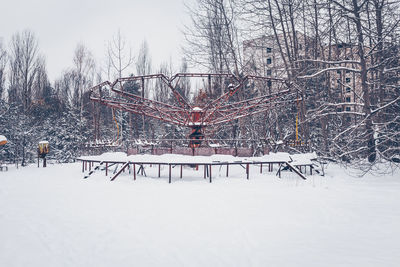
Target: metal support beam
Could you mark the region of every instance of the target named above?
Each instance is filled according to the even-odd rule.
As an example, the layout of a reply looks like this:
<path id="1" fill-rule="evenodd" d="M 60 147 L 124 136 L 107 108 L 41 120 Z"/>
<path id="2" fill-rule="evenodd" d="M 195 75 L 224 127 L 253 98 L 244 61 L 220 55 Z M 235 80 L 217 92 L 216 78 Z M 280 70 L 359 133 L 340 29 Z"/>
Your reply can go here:
<path id="1" fill-rule="evenodd" d="M 212 165 L 208 165 L 209 167 L 209 181 L 211 184 L 212 180 Z"/>
<path id="2" fill-rule="evenodd" d="M 169 164 L 169 183 L 171 183 L 171 164 Z"/>

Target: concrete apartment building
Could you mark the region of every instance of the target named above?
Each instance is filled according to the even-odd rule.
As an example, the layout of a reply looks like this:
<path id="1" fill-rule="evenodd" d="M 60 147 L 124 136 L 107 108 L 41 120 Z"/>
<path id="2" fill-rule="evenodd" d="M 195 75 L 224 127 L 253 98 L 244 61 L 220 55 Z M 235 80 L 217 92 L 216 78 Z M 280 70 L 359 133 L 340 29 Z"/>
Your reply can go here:
<path id="1" fill-rule="evenodd" d="M 285 56 L 286 60 L 289 65 L 289 60 L 283 35 L 279 35 L 279 41 L 283 51 L 281 52 L 277 41 L 274 35 L 265 35 L 255 39 L 243 41 L 243 53 L 247 72 L 251 74 L 276 78 L 287 78 L 287 75 L 283 58 L 282 59 L 282 54 Z M 310 53 L 309 47 L 312 43 L 311 39 L 306 37 L 300 33 L 296 33 L 296 44 L 293 42 L 293 38 L 287 39 L 289 50 L 296 46 L 298 50 L 298 59 L 302 59 L 307 58 Z M 288 51 L 293 55 L 293 51 Z"/>
<path id="2" fill-rule="evenodd" d="M 330 82 L 331 90 L 336 93 L 336 97 L 343 103 L 342 107 L 338 107 L 337 110 L 338 112 L 342 111 L 347 112 L 362 112 L 362 105 L 363 101 L 362 97 L 361 80 L 360 74 L 345 69 L 341 70 L 331 71 L 330 76 L 331 77 Z M 331 46 L 331 50 L 332 56 L 333 61 L 348 60 L 352 60 L 359 61 L 358 48 L 354 45 L 342 43 L 340 44 L 336 44 Z M 357 65 L 353 63 L 340 64 L 341 67 L 352 69 L 358 69 Z M 328 50 L 329 46 L 324 49 Z"/>
<path id="3" fill-rule="evenodd" d="M 278 42 L 274 35 L 269 35 L 243 42 L 243 53 L 245 61 L 245 69 L 249 74 L 264 76 L 274 78 L 287 78 L 287 74 L 283 58 L 279 48 Z M 352 114 L 362 111 L 362 95 L 360 75 L 345 69 L 340 70 L 330 71 L 330 85 L 331 95 L 336 98 L 337 107 L 335 111 Z M 357 60 L 358 56 L 356 46 L 347 44 L 334 44 L 330 49 L 332 61 L 341 60 Z M 298 60 L 309 58 L 313 58 L 312 44 L 313 40 L 297 32 Z M 288 62 L 290 62 L 285 51 L 285 40 L 280 34 L 279 41 L 284 50 L 283 54 Z M 340 64 L 340 67 L 355 69 L 358 67 L 353 63 Z M 328 56 L 329 48 L 328 46 L 324 48 L 324 54 Z M 293 47 L 292 39 L 288 39 L 289 47 Z M 351 121 L 352 116 L 346 116 L 346 121 Z M 322 60 L 322 58 L 317 59 Z"/>

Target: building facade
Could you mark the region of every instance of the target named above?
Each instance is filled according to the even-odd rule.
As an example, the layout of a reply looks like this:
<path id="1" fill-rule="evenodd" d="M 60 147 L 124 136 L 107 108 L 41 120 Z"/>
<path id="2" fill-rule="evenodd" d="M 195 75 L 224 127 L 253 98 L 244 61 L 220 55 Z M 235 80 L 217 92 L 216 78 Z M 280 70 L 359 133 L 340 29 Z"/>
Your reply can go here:
<path id="1" fill-rule="evenodd" d="M 359 61 L 357 46 L 343 43 L 323 47 L 322 49 L 324 56 L 313 50 L 313 39 L 307 37 L 300 33 L 296 33 L 296 42 L 292 42 L 293 38 L 285 40 L 281 34 L 276 39 L 274 35 L 264 36 L 243 42 L 243 52 L 245 63 L 245 72 L 251 74 L 274 78 L 280 78 L 284 79 L 288 78 L 288 69 L 295 70 L 300 74 L 304 74 L 304 71 L 308 69 L 312 72 L 323 67 L 318 67 L 315 62 L 305 60 L 312 58 L 322 62 L 326 55 L 330 55 L 331 61 Z M 351 121 L 354 114 L 361 113 L 363 104 L 360 73 L 351 70 L 356 70 L 360 67 L 355 63 L 348 62 L 328 67 L 333 69 L 325 76 L 329 81 L 317 86 L 330 90 L 330 94 L 335 100 L 337 112 L 348 114 L 345 118 L 346 121 Z M 336 69 L 333 67 L 341 67 Z"/>

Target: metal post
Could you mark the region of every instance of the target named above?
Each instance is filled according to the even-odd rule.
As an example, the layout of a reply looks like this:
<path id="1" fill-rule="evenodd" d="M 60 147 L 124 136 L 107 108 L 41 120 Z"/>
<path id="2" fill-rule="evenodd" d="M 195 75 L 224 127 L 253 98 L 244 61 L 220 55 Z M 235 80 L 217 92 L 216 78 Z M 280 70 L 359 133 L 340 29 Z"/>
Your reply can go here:
<path id="1" fill-rule="evenodd" d="M 183 165 L 180 165 L 180 177 L 182 180 L 183 169 Z"/>
<path id="2" fill-rule="evenodd" d="M 108 174 L 108 162 L 106 162 L 105 173 L 106 177 Z"/>
<path id="3" fill-rule="evenodd" d="M 211 184 L 212 180 L 212 165 L 209 165 L 209 181 Z"/>
<path id="4" fill-rule="evenodd" d="M 158 164 L 158 177 L 160 177 L 160 165 L 162 164 Z"/>
<path id="5" fill-rule="evenodd" d="M 206 171 L 207 165 L 204 165 L 204 179 L 206 179 Z"/>
<path id="6" fill-rule="evenodd" d="M 208 75 L 208 88 L 209 92 L 213 91 L 211 89 L 211 75 Z"/>
<path id="7" fill-rule="evenodd" d="M 142 76 L 141 81 L 142 85 L 141 83 L 142 88 L 141 97 L 144 98 L 145 93 L 144 95 L 145 88 L 144 79 Z M 143 113 L 142 118 L 142 125 L 143 135 L 144 137 L 145 129 L 145 116 Z"/>
<path id="8" fill-rule="evenodd" d="M 229 164 L 227 164 L 226 167 L 226 177 L 228 177 L 229 171 Z"/>
<path id="9" fill-rule="evenodd" d="M 280 179 L 281 177 L 281 170 L 282 162 L 279 166 L 279 171 L 278 169 L 279 177 Z"/>
<path id="10" fill-rule="evenodd" d="M 260 172 L 262 175 L 262 171 L 263 165 L 261 162 L 260 167 Z"/>
<path id="11" fill-rule="evenodd" d="M 249 163 L 246 164 L 246 169 L 247 179 L 249 179 Z"/>
<path id="12" fill-rule="evenodd" d="M 84 161 L 82 161 L 82 174 L 84 171 Z"/>
<path id="13" fill-rule="evenodd" d="M 169 183 L 171 183 L 171 164 L 169 164 Z"/>
<path id="14" fill-rule="evenodd" d="M 129 167 L 129 162 L 126 162 L 122 167 L 111 179 L 111 181 L 115 180 L 122 172 L 128 165 Z"/>
<path id="15" fill-rule="evenodd" d="M 133 170 L 134 176 L 134 180 L 136 180 L 136 165 L 137 164 L 133 163 Z"/>

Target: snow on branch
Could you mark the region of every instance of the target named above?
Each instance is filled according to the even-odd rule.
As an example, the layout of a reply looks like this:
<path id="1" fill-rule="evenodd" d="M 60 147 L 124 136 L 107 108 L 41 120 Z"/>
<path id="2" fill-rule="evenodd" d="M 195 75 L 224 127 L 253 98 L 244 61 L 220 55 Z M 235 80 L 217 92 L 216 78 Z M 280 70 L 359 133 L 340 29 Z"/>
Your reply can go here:
<path id="1" fill-rule="evenodd" d="M 388 103 L 383 106 L 371 111 L 371 115 L 372 115 L 387 107 L 392 105 L 399 101 L 400 101 L 400 96 L 398 97 L 392 101 Z"/>
<path id="2" fill-rule="evenodd" d="M 349 115 L 364 116 L 365 116 L 365 114 L 360 112 L 350 111 L 340 111 L 334 112 L 336 111 L 332 111 L 328 112 L 323 112 L 315 114 L 314 115 L 303 122 L 308 122 L 312 121 L 317 118 L 329 116 Z"/>
<path id="3" fill-rule="evenodd" d="M 385 105 L 374 110 L 362 120 L 357 123 L 357 124 L 350 127 L 340 133 L 333 138 L 332 141 L 334 141 L 344 134 L 350 131 L 352 132 L 349 134 L 353 134 L 351 133 L 360 126 L 363 125 L 368 118 L 374 115 L 379 111 L 399 101 L 400 101 L 400 96 L 394 100 L 386 104 Z"/>
<path id="4" fill-rule="evenodd" d="M 330 106 L 339 107 L 345 105 L 351 105 L 364 106 L 364 104 L 363 103 L 351 102 L 341 102 L 339 103 L 326 103 L 323 105 Z"/>
<path id="5" fill-rule="evenodd" d="M 385 73 L 396 71 L 399 71 L 400 70 L 400 66 L 396 66 L 398 67 L 395 67 L 387 69 L 385 67 L 384 72 Z"/>
<path id="6" fill-rule="evenodd" d="M 352 60 L 347 60 L 333 61 L 329 61 L 314 59 L 303 59 L 299 60 L 296 60 L 296 62 L 307 62 L 318 63 L 331 65 L 340 64 L 356 64 L 360 65 L 361 64 L 360 61 Z"/>
<path id="7" fill-rule="evenodd" d="M 359 129 L 360 126 L 365 124 L 366 121 L 369 116 L 369 115 L 366 116 L 360 121 L 356 124 L 348 127 L 343 131 L 336 135 L 332 140 L 334 142 L 341 136 L 349 132 L 350 132 L 350 135 L 353 134 L 356 129 Z"/>
<path id="8" fill-rule="evenodd" d="M 308 75 L 300 76 L 297 78 L 302 79 L 307 79 L 314 78 L 324 73 L 329 71 L 346 70 L 353 72 L 360 73 L 361 71 L 357 69 L 350 68 L 344 67 L 333 67 L 331 68 L 326 68 L 319 71 L 315 73 Z"/>

